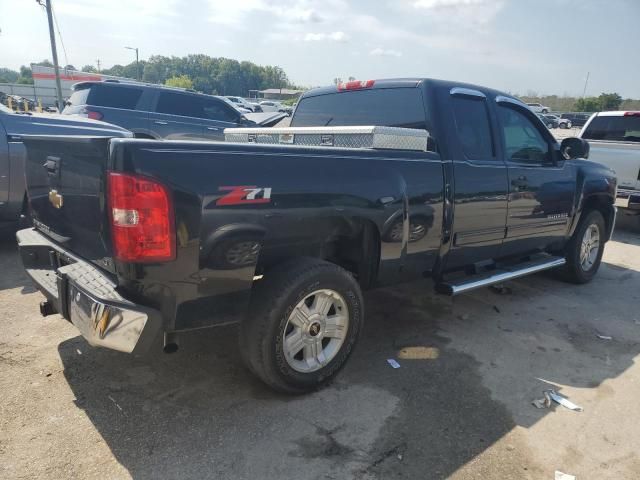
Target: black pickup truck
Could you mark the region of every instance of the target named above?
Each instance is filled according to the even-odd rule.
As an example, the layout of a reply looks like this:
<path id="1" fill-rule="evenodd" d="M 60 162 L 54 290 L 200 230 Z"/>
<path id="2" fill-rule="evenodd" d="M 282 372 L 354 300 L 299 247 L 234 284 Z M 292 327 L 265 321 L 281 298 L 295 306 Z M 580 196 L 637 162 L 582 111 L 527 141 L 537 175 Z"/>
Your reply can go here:
<path id="1" fill-rule="evenodd" d="M 363 327 L 364 313 L 362 290 L 424 276 L 432 277 L 437 291 L 449 296 L 557 266 L 564 278 L 579 284 L 590 281 L 598 269 L 605 243 L 610 239 L 615 219 L 616 180 L 612 170 L 587 160 L 588 142 L 569 138 L 560 145 L 524 103 L 506 94 L 478 86 L 427 79 L 400 79 L 349 83 L 307 92 L 300 100 L 280 144 L 57 137 L 25 138 L 28 152 L 26 175 L 34 228 L 19 231 L 17 237 L 24 268 L 47 298 L 41 305 L 42 315 L 58 312 L 76 325 L 90 344 L 135 353 L 163 333 L 166 351 L 175 350 L 178 332 L 239 322 L 241 351 L 249 368 L 272 388 L 292 393 L 310 391 L 334 375 L 344 365 Z M 363 125 L 398 127 L 374 148 L 351 148 L 332 144 L 333 131 Z M 405 149 L 401 133 L 421 131 L 425 143 L 421 149 Z M 304 127 L 320 128 L 316 144 L 300 145 L 294 139 Z"/>

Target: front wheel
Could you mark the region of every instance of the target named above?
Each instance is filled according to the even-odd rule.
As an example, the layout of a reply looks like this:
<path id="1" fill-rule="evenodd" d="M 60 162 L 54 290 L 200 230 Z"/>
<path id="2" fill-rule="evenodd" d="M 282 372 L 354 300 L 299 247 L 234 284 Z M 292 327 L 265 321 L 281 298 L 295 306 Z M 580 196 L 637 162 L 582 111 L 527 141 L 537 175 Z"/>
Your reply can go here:
<path id="1" fill-rule="evenodd" d="M 245 363 L 267 385 L 278 391 L 295 394 L 304 393 L 316 389 L 331 378 L 342 368 L 355 345 L 363 324 L 363 298 L 358 284 L 351 274 L 338 266 L 324 261 L 302 258 L 265 273 L 264 279 L 255 287 L 249 316 L 242 324 L 240 330 L 240 347 Z"/>
<path id="2" fill-rule="evenodd" d="M 587 213 L 581 221 L 566 247 L 566 264 L 563 269 L 562 274 L 564 279 L 573 283 L 583 284 L 592 280 L 599 268 L 604 250 L 605 226 L 605 222 L 602 214 L 595 210 Z"/>

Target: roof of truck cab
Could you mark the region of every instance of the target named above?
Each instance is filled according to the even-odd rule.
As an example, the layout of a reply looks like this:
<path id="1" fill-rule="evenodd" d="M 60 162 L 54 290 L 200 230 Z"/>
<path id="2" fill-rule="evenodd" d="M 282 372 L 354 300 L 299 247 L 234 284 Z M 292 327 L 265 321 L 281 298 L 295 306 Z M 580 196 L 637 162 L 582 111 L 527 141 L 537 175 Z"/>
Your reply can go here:
<path id="1" fill-rule="evenodd" d="M 374 79 L 374 86 L 361 89 L 351 90 L 339 90 L 337 85 L 315 88 L 304 93 L 302 97 L 306 97 L 338 93 L 346 93 L 354 91 L 382 89 L 389 88 L 406 88 L 417 87 L 423 83 L 427 83 L 432 86 L 453 88 L 458 87 L 477 90 L 495 95 L 501 95 L 512 98 L 518 98 L 506 93 L 482 86 L 467 83 L 452 81 L 420 77 L 410 77 L 408 78 Z"/>

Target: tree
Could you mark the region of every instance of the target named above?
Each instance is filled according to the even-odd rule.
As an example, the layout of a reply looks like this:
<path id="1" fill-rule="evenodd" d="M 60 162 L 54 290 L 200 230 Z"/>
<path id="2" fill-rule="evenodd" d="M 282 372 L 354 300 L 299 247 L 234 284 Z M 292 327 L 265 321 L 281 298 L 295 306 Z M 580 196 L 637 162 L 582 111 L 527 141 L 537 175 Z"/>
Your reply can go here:
<path id="1" fill-rule="evenodd" d="M 574 109 L 579 112 L 595 112 L 600 110 L 600 103 L 598 97 L 587 97 L 585 98 L 581 98 L 576 101 Z"/>
<path id="2" fill-rule="evenodd" d="M 186 75 L 179 75 L 181 76 L 176 76 L 168 78 L 165 82 L 165 86 L 178 87 L 188 89 L 193 89 L 193 83 L 191 79 Z"/>
<path id="3" fill-rule="evenodd" d="M 92 65 L 84 65 L 81 70 L 82 72 L 91 73 L 98 73 L 96 68 Z"/>
<path id="4" fill-rule="evenodd" d="M 0 68 L 0 83 L 15 83 L 18 79 L 21 75 L 16 71 L 6 68 Z"/>
<path id="5" fill-rule="evenodd" d="M 619 94 L 615 93 L 603 93 L 598 97 L 599 107 L 600 111 L 605 111 L 618 110 L 623 100 Z"/>

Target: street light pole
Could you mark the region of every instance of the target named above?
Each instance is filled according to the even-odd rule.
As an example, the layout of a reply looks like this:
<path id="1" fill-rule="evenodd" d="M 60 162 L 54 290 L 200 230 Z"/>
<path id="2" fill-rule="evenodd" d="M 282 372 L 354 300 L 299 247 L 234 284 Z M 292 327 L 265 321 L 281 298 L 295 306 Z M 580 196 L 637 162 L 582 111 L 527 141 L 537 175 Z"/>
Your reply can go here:
<path id="1" fill-rule="evenodd" d="M 139 61 L 139 49 L 136 47 L 124 47 L 125 49 L 134 50 L 136 54 L 136 78 L 139 82 L 140 80 Z"/>
<path id="2" fill-rule="evenodd" d="M 64 107 L 58 61 L 56 44 L 54 31 L 51 0 L 46 0 L 46 4 L 45 6 L 47 14 L 52 54 L 54 67 L 57 94 L 58 110 L 60 113 Z"/>

